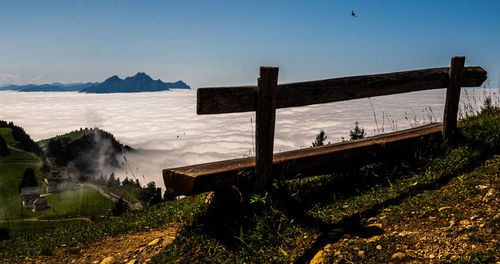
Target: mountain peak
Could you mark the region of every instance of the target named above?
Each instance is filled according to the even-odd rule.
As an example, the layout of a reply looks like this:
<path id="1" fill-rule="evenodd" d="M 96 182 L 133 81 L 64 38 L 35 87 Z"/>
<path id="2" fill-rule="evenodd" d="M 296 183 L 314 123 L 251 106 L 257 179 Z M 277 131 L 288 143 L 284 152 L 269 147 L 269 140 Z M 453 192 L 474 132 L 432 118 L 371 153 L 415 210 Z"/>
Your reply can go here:
<path id="1" fill-rule="evenodd" d="M 143 72 L 139 72 L 133 77 L 138 78 L 151 78 L 150 76 Z"/>
<path id="2" fill-rule="evenodd" d="M 105 80 L 105 82 L 108 81 L 113 81 L 122 80 L 116 75 L 114 75 Z"/>
<path id="3" fill-rule="evenodd" d="M 140 92 L 146 92 L 163 91 L 171 89 L 191 89 L 188 85 L 181 81 L 178 81 L 174 83 L 165 83 L 160 80 L 153 80 L 150 76 L 143 72 L 138 72 L 136 75 L 122 79 L 115 75 L 109 78 L 104 82 L 88 88 L 81 90 L 81 92 L 90 93 L 117 93 Z"/>

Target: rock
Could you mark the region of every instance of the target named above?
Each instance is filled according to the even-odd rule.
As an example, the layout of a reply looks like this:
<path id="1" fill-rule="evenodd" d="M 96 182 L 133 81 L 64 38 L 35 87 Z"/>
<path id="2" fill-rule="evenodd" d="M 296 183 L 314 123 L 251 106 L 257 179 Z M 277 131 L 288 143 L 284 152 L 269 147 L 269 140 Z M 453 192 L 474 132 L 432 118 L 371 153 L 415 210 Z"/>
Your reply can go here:
<path id="1" fill-rule="evenodd" d="M 111 264 L 115 263 L 115 259 L 112 257 L 108 257 L 104 259 L 103 259 L 100 264 Z"/>
<path id="2" fill-rule="evenodd" d="M 361 250 L 358 251 L 358 256 L 362 258 L 366 257 L 365 256 L 365 251 Z"/>
<path id="3" fill-rule="evenodd" d="M 376 248 L 376 249 L 381 250 L 382 248 L 382 246 L 381 245 L 377 245 Z"/>
<path id="4" fill-rule="evenodd" d="M 325 263 L 325 255 L 326 255 L 323 250 L 319 250 L 321 251 L 318 251 L 310 262 L 310 264 L 320 264 Z"/>
<path id="5" fill-rule="evenodd" d="M 435 255 L 431 254 L 429 256 L 430 259 L 434 259 L 435 257 Z"/>
<path id="6" fill-rule="evenodd" d="M 329 252 L 331 249 L 332 245 L 331 244 L 327 244 L 323 249 L 325 252 Z"/>
<path id="7" fill-rule="evenodd" d="M 128 264 L 136 264 L 137 260 L 135 259 L 132 260 L 127 263 Z"/>
<path id="8" fill-rule="evenodd" d="M 470 224 L 469 220 L 462 220 L 458 223 L 461 225 L 469 225 Z"/>
<path id="9" fill-rule="evenodd" d="M 378 223 L 373 223 L 366 226 L 369 227 L 376 227 L 382 229 L 382 224 Z"/>
<path id="10" fill-rule="evenodd" d="M 401 252 L 398 252 L 394 253 L 391 257 L 392 260 L 402 260 L 407 256 L 403 253 Z"/>
<path id="11" fill-rule="evenodd" d="M 488 200 L 489 202 L 489 197 L 493 195 L 494 193 L 494 189 L 489 189 L 487 193 L 485 195 L 482 200 L 487 202 Z"/>
<path id="12" fill-rule="evenodd" d="M 486 185 L 478 185 L 477 188 L 481 190 L 484 189 L 488 188 L 490 186 Z"/>
<path id="13" fill-rule="evenodd" d="M 380 239 L 380 236 L 372 236 L 374 237 L 370 237 L 370 238 L 365 241 L 367 242 L 372 242 L 376 241 Z"/>
<path id="14" fill-rule="evenodd" d="M 444 206 L 446 207 L 442 207 L 437 210 L 440 212 L 441 212 L 445 210 L 452 209 L 452 207 L 448 206 Z"/>
<path id="15" fill-rule="evenodd" d="M 157 244 L 158 244 L 158 243 L 160 240 L 160 238 L 156 238 L 158 239 L 155 239 L 148 244 L 147 246 L 153 246 Z"/>

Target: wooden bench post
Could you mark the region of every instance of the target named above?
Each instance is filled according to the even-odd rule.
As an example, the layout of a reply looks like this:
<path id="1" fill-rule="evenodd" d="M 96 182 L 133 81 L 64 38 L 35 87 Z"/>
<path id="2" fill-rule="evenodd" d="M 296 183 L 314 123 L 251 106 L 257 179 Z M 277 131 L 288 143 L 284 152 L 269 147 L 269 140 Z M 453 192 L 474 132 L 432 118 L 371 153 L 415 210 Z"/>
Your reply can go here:
<path id="1" fill-rule="evenodd" d="M 264 190 L 270 182 L 272 175 L 272 167 L 273 155 L 275 122 L 277 93 L 277 85 L 279 68 L 275 67 L 260 67 L 260 76 L 258 80 L 256 110 L 256 156 L 255 179 L 255 190 L 260 191 Z"/>
<path id="2" fill-rule="evenodd" d="M 461 84 L 463 76 L 465 60 L 465 56 L 456 56 L 451 58 L 451 63 L 449 73 L 449 81 L 446 94 L 446 98 L 444 111 L 442 135 L 444 139 L 448 139 L 452 138 L 455 132 L 457 123 L 457 118 L 459 103 L 461 88 Z"/>

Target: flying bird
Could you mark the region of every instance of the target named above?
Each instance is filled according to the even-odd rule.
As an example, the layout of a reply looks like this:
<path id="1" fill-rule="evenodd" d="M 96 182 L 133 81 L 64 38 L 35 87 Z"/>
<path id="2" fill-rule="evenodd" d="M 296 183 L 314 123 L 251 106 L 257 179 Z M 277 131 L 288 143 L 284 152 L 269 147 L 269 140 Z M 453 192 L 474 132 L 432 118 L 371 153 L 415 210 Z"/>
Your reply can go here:
<path id="1" fill-rule="evenodd" d="M 354 11 L 355 10 L 352 10 L 351 15 L 352 16 L 356 18 L 357 18 L 357 16 Z"/>

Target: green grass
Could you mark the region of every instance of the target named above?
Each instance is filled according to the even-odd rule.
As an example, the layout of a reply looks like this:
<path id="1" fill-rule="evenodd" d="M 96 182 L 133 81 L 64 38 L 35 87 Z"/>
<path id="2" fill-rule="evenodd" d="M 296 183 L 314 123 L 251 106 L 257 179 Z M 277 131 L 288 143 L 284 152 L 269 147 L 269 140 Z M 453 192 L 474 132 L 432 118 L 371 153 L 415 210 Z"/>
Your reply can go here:
<path id="1" fill-rule="evenodd" d="M 21 182 L 24 171 L 28 168 L 33 168 L 41 186 L 42 174 L 37 166 L 24 164 L 0 164 L 0 219 L 10 218 L 33 217 L 36 215 L 29 210 L 22 208 L 20 193 L 18 191 L 18 187 Z"/>
<path id="2" fill-rule="evenodd" d="M 25 217 L 33 217 L 36 215 L 29 210 L 22 208 L 20 193 L 18 191 L 18 187 L 22 180 L 22 175 L 27 168 L 33 168 L 40 185 L 42 184 L 43 176 L 39 168 L 33 163 L 39 163 L 39 160 L 35 154 L 16 150 L 11 150 L 10 155 L 0 158 L 0 219 L 18 218 Z M 12 130 L 9 128 L 0 128 L 0 133 L 9 145 L 17 143 L 12 136 Z"/>
<path id="3" fill-rule="evenodd" d="M 43 145 L 48 143 L 51 139 L 68 138 L 72 141 L 81 137 L 86 134 L 90 132 L 90 130 L 86 128 L 81 130 L 76 130 L 62 135 L 58 135 L 54 137 L 46 139 L 41 140 L 37 142 L 39 145 Z"/>
<path id="4" fill-rule="evenodd" d="M 180 200 L 167 202 L 151 207 L 146 210 L 134 211 L 119 217 L 112 217 L 96 218 L 90 222 L 74 221 L 61 223 L 51 227 L 50 224 L 43 224 L 49 228 L 37 230 L 36 228 L 27 230 L 20 236 L 15 235 L 12 239 L 0 242 L 0 260 L 16 263 L 16 261 L 27 256 L 50 255 L 56 247 L 66 244 L 70 248 L 79 244 L 96 241 L 105 236 L 111 236 L 120 232 L 124 232 L 130 230 L 141 230 L 145 231 L 151 228 L 156 228 L 171 222 L 183 223 L 190 220 L 193 215 L 198 213 L 204 200 L 205 195 L 197 195 Z"/>
<path id="5" fill-rule="evenodd" d="M 8 145 L 13 145 L 17 143 L 17 141 L 15 141 L 12 135 L 12 129 L 10 128 L 0 128 L 0 136 L 3 137 L 7 144 Z"/>
<path id="6" fill-rule="evenodd" d="M 23 151 L 11 150 L 11 154 L 5 157 L 0 158 L 0 164 L 19 163 L 39 163 L 40 161 L 36 155 L 32 153 L 25 152 Z"/>
<path id="7" fill-rule="evenodd" d="M 48 233 L 57 228 L 65 228 L 80 224 L 84 224 L 87 222 L 83 220 L 66 220 L 56 221 L 18 221 L 0 222 L 0 228 L 5 228 L 9 230 L 9 234 L 12 239 L 22 239 L 23 237 L 30 236 L 30 234 L 44 233 Z"/>
<path id="8" fill-rule="evenodd" d="M 141 193 L 141 188 L 137 186 L 134 184 L 130 184 L 128 185 L 122 185 L 118 187 L 112 188 L 111 191 L 128 200 L 135 203 L 136 202 L 141 202 L 138 198 L 140 191 Z"/>
<path id="9" fill-rule="evenodd" d="M 87 186 L 57 193 L 49 194 L 45 196 L 47 198 L 50 209 L 43 211 L 41 211 L 39 216 L 45 218 L 70 217 L 106 215 L 109 209 L 113 208 L 113 202 L 107 198 L 103 196 L 93 188 Z"/>

